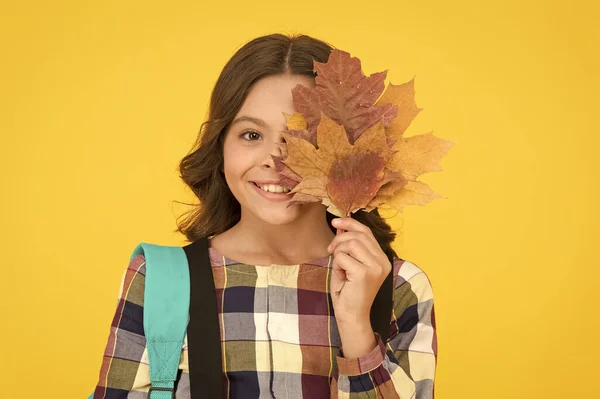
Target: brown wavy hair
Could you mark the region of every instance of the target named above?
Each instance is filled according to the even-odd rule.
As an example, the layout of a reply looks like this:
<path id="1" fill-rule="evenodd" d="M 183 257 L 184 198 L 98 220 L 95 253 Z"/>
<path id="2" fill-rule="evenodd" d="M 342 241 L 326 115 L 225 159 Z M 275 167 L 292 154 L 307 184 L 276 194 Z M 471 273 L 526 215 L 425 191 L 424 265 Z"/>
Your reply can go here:
<path id="1" fill-rule="evenodd" d="M 196 142 L 191 151 L 180 161 L 179 168 L 181 180 L 193 191 L 200 204 L 190 204 L 194 207 L 182 215 L 177 222 L 178 228 L 174 230 L 184 234 L 189 242 L 193 242 L 199 238 L 220 234 L 233 226 L 241 219 L 241 206 L 229 189 L 223 171 L 223 147 L 224 139 L 231 123 L 255 83 L 268 76 L 287 73 L 315 77 L 313 69 L 313 61 L 325 63 L 334 47 L 325 42 L 306 35 L 269 34 L 252 40 L 239 49 L 225 65 L 213 89 L 210 100 L 208 118 L 201 126 Z M 352 217 L 371 228 L 375 237 L 383 250 L 389 256 L 397 256 L 391 246 L 396 234 L 375 208 L 372 212 L 357 211 Z M 327 219 L 334 234 L 337 230 L 331 225 L 331 221 L 335 216 L 327 211 Z"/>

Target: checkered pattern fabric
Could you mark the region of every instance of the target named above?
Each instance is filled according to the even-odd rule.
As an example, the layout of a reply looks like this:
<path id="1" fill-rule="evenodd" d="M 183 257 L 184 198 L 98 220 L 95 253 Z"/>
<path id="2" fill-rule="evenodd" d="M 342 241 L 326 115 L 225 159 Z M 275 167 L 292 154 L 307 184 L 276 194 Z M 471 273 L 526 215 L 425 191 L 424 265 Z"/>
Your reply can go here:
<path id="1" fill-rule="evenodd" d="M 233 399 L 291 398 L 321 399 L 330 398 L 377 398 L 426 399 L 433 398 L 433 384 L 437 358 L 437 342 L 432 289 L 427 275 L 413 263 L 395 257 L 393 264 L 394 280 L 393 309 L 390 319 L 389 337 L 385 343 L 376 335 L 378 346 L 370 353 L 358 358 L 349 359 L 344 357 L 333 309 L 328 295 L 333 255 L 304 264 L 259 266 L 244 264 L 220 255 L 213 247 L 209 251 L 217 295 L 226 397 Z M 137 255 L 130 263 L 122 280 L 117 308 L 112 323 L 95 392 L 95 399 L 110 398 L 146 399 L 150 384 L 147 348 L 143 328 L 145 261 L 143 255 Z M 181 371 L 176 382 L 176 398 L 190 399 L 187 336 L 181 354 L 179 367 Z"/>

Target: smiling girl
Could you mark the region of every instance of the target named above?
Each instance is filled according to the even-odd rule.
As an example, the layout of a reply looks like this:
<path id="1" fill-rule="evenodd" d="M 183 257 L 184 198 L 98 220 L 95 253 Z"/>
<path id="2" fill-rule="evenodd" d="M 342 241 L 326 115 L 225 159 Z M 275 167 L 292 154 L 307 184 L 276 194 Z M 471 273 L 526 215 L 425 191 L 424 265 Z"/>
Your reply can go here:
<path id="1" fill-rule="evenodd" d="M 223 361 L 223 389 L 226 398 L 300 398 L 315 399 L 359 397 L 417 399 L 433 398 L 433 385 L 437 356 L 437 344 L 432 289 L 426 274 L 414 264 L 397 257 L 391 246 L 395 235 L 377 211 L 354 213 L 351 218 L 336 218 L 320 203 L 291 204 L 289 190 L 282 185 L 272 157 L 281 154 L 286 121 L 284 113 L 293 114 L 292 90 L 297 84 L 315 87 L 314 61 L 326 62 L 332 49 L 330 45 L 311 37 L 274 34 L 252 40 L 234 54 L 222 71 L 212 93 L 208 120 L 203 125 L 196 145 L 180 164 L 181 177 L 201 202 L 178 226 L 190 243 L 208 237 L 210 261 L 216 289 Z M 150 387 L 147 350 L 143 327 L 145 258 L 139 254 L 130 263 L 122 283 L 119 308 L 114 318 L 94 398 L 145 398 Z M 175 388 L 175 398 L 206 398 L 199 382 L 194 381 L 193 365 L 187 343 L 196 339 L 188 332 L 179 363 L 180 372 Z M 389 273 L 393 277 L 388 336 L 384 338 L 371 326 L 370 313 L 376 296 Z M 194 342 L 193 350 L 200 351 L 208 342 Z"/>

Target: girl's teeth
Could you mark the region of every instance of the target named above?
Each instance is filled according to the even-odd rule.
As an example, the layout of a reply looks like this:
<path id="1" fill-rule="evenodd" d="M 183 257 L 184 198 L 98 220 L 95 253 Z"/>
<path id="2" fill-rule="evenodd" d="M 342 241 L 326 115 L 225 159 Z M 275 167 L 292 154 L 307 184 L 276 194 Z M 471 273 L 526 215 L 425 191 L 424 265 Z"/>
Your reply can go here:
<path id="1" fill-rule="evenodd" d="M 290 191 L 290 189 L 282 187 L 283 186 L 272 185 L 271 184 L 267 185 L 261 186 L 261 190 L 276 193 L 286 193 Z"/>

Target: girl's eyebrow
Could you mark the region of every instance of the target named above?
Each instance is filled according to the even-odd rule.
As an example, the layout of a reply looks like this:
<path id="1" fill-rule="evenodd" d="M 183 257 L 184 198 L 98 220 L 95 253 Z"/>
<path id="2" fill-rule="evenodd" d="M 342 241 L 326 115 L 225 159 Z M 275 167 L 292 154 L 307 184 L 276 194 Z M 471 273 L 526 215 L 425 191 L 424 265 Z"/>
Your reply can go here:
<path id="1" fill-rule="evenodd" d="M 248 116 L 240 116 L 233 121 L 231 125 L 232 126 L 237 123 L 240 123 L 245 121 L 253 123 L 264 128 L 268 127 L 267 126 L 266 122 L 263 120 L 259 118 Z"/>

